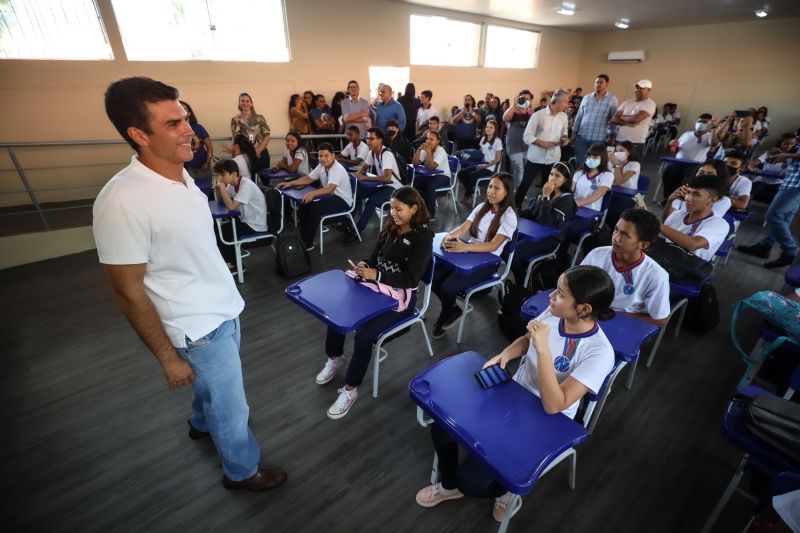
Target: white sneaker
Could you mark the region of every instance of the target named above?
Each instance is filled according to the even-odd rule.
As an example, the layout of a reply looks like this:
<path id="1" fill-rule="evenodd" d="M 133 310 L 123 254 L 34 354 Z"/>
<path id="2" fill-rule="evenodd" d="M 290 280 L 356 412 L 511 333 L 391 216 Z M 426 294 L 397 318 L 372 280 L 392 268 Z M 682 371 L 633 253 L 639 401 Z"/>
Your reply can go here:
<path id="1" fill-rule="evenodd" d="M 338 389 L 339 396 L 332 406 L 327 410 L 327 416 L 332 419 L 339 419 L 345 416 L 348 412 L 350 408 L 357 398 L 358 397 L 357 388 L 353 388 L 352 390 L 347 390 L 345 387 Z"/>
<path id="2" fill-rule="evenodd" d="M 416 494 L 416 501 L 420 506 L 428 508 L 433 507 L 444 501 L 463 498 L 464 494 L 457 489 L 444 489 L 441 483 L 436 483 L 423 488 Z"/>
<path id="3" fill-rule="evenodd" d="M 317 384 L 322 385 L 326 384 L 331 381 L 342 368 L 346 365 L 346 361 L 344 357 L 340 356 L 333 359 L 328 358 L 323 369 L 317 375 L 315 380 Z"/>
<path id="4" fill-rule="evenodd" d="M 509 519 L 513 517 L 518 512 L 521 507 L 521 501 L 514 499 L 514 494 L 510 492 L 506 492 L 505 494 L 495 499 L 492 512 L 493 518 L 498 522 L 502 523 L 506 515 L 509 511 L 508 506 L 514 504 L 510 511 L 511 514 Z"/>

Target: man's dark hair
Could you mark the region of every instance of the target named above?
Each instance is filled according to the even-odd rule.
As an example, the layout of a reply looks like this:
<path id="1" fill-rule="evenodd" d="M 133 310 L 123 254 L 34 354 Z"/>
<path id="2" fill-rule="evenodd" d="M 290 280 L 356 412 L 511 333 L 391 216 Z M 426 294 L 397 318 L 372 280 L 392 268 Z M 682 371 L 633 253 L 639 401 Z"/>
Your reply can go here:
<path id="1" fill-rule="evenodd" d="M 729 149 L 724 154 L 724 158 L 729 158 L 738 160 L 744 163 L 745 159 L 746 159 L 744 153 L 738 150 L 734 149 Z"/>
<path id="2" fill-rule="evenodd" d="M 657 239 L 660 232 L 661 224 L 657 217 L 652 213 L 644 209 L 638 208 L 631 208 L 622 212 L 620 219 L 631 223 L 635 226 L 638 239 L 643 242 L 651 244 Z"/>
<path id="3" fill-rule="evenodd" d="M 605 74 L 600 74 L 596 77 L 603 79 L 608 83 L 610 82 L 609 76 Z"/>
<path id="4" fill-rule="evenodd" d="M 353 125 L 349 127 L 348 126 L 347 131 L 351 131 L 360 134 L 360 131 L 358 127 Z"/>
<path id="5" fill-rule="evenodd" d="M 105 95 L 105 108 L 108 117 L 123 139 L 138 153 L 140 149 L 139 145 L 127 134 L 128 127 L 134 127 L 152 135 L 152 131 L 149 126 L 150 114 L 147 109 L 147 103 L 156 103 L 167 100 L 176 101 L 179 97 L 178 90 L 161 82 L 145 77 L 128 77 L 113 82 L 107 89 Z"/>
<path id="6" fill-rule="evenodd" d="M 232 159 L 224 159 L 219 161 L 214 165 L 213 169 L 216 174 L 231 173 L 239 174 L 239 167 L 237 163 Z"/>
<path id="7" fill-rule="evenodd" d="M 699 116 L 700 119 L 709 120 L 710 120 L 713 118 L 711 114 L 707 113 L 704 113 Z"/>
<path id="8" fill-rule="evenodd" d="M 348 86 L 352 84 L 359 85 L 357 81 L 355 80 L 350 80 L 347 84 Z"/>
<path id="9" fill-rule="evenodd" d="M 441 122 L 440 118 L 437 116 L 433 116 L 428 119 L 429 123 L 430 121 Z"/>
<path id="10" fill-rule="evenodd" d="M 528 89 L 524 89 L 519 92 L 519 95 L 527 94 L 528 95 L 533 99 L 533 93 Z"/>
<path id="11" fill-rule="evenodd" d="M 373 133 L 377 139 L 383 140 L 384 138 L 384 133 L 381 129 L 376 127 L 372 127 L 367 130 L 369 133 Z"/>
<path id="12" fill-rule="evenodd" d="M 322 151 L 324 150 L 333 153 L 334 151 L 332 144 L 328 142 L 323 142 L 318 145 L 317 151 Z"/>
<path id="13" fill-rule="evenodd" d="M 704 175 L 698 175 L 691 177 L 687 180 L 686 184 L 689 188 L 696 189 L 703 189 L 707 190 L 719 199 L 723 194 L 725 180 L 728 178 L 721 178 L 720 176 Z"/>
<path id="14" fill-rule="evenodd" d="M 421 90 L 421 95 L 423 95 L 427 97 L 428 99 L 432 99 L 432 92 L 429 90 L 423 90 L 422 92 Z"/>

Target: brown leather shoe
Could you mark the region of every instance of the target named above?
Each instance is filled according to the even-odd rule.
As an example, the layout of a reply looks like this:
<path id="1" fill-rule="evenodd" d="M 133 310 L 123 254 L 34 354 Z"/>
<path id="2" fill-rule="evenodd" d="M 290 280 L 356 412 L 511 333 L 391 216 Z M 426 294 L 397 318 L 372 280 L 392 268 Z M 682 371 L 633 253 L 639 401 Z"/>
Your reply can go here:
<path id="1" fill-rule="evenodd" d="M 258 470 L 252 477 L 239 481 L 235 481 L 223 476 L 223 486 L 227 489 L 243 489 L 258 492 L 271 490 L 281 485 L 286 481 L 288 476 L 286 472 L 276 467 L 266 466 L 259 466 Z"/>

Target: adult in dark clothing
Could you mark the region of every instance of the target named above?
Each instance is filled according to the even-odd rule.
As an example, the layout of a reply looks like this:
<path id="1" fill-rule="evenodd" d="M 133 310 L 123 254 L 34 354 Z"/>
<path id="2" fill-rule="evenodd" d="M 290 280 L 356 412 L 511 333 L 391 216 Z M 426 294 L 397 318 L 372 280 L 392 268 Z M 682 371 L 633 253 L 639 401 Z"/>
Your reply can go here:
<path id="1" fill-rule="evenodd" d="M 389 120 L 387 124 L 386 138 L 385 139 L 384 144 L 396 154 L 400 155 L 404 159 L 403 164 L 410 163 L 413 156 L 413 150 L 410 143 L 403 133 L 400 131 L 400 127 L 397 121 L 393 120 Z"/>
<path id="2" fill-rule="evenodd" d="M 404 110 L 406 118 L 405 127 L 403 134 L 407 141 L 410 142 L 415 138 L 416 132 L 416 123 L 417 113 L 421 105 L 416 95 L 415 85 L 412 83 L 407 83 L 405 90 L 402 96 L 398 98 L 399 103 L 401 104 Z"/>

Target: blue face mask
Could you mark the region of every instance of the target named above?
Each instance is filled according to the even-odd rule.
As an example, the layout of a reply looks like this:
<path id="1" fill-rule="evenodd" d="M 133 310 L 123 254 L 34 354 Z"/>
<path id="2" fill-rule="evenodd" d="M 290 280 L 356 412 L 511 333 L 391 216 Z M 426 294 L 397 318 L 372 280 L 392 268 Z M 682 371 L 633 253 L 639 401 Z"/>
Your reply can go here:
<path id="1" fill-rule="evenodd" d="M 601 160 L 598 158 L 586 158 L 585 163 L 585 164 L 588 168 L 593 169 L 598 168 L 600 165 Z"/>

